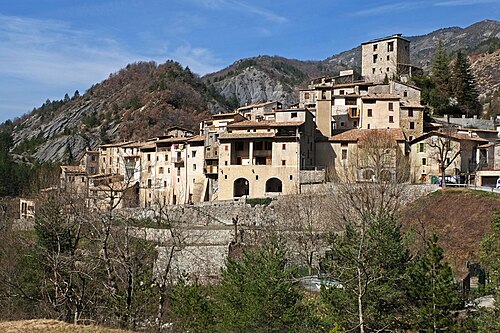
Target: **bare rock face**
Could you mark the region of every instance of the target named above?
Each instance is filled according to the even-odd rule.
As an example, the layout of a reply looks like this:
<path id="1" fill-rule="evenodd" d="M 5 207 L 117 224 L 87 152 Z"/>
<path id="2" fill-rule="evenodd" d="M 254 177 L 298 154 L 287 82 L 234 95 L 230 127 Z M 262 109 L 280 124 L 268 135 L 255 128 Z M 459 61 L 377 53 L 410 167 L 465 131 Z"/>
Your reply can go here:
<path id="1" fill-rule="evenodd" d="M 248 103 L 250 104 L 276 100 L 288 105 L 296 103 L 298 99 L 290 87 L 284 85 L 278 80 L 274 80 L 266 73 L 253 67 L 250 67 L 245 69 L 239 74 L 217 82 L 214 85 L 221 95 L 229 99 L 230 98 L 236 97 L 241 105 Z"/>
<path id="2" fill-rule="evenodd" d="M 97 139 L 93 136 L 81 135 L 67 135 L 69 136 L 64 136 L 48 141 L 40 146 L 33 155 L 33 157 L 42 162 L 58 161 L 67 163 L 77 161 L 80 159 L 87 148 L 91 149 L 96 147 L 98 143 Z"/>
<path id="3" fill-rule="evenodd" d="M 491 97 L 496 91 L 500 91 L 500 49 L 492 53 L 486 53 L 476 56 L 471 57 L 471 65 L 476 81 L 477 86 L 481 87 L 480 92 L 482 98 Z"/>

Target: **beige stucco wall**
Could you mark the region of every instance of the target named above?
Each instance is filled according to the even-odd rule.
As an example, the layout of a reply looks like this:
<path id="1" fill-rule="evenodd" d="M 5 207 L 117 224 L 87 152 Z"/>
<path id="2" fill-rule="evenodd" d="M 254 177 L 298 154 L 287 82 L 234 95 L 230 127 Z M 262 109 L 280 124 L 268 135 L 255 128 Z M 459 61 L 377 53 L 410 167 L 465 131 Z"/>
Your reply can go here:
<path id="1" fill-rule="evenodd" d="M 299 163 L 298 159 L 299 155 L 299 144 L 296 142 L 273 142 L 272 147 L 272 165 L 254 165 L 252 161 L 244 161 L 245 165 L 231 165 L 231 142 L 223 142 L 219 148 L 219 179 L 218 200 L 225 200 L 232 199 L 234 192 L 234 181 L 239 178 L 244 178 L 248 181 L 249 191 L 249 197 L 262 197 L 266 195 L 265 187 L 266 181 L 272 178 L 277 178 L 281 180 L 283 189 L 282 194 L 291 194 L 298 193 L 299 189 Z M 282 161 L 285 161 L 285 165 L 282 165 Z M 285 149 L 282 148 L 285 144 Z"/>
<path id="2" fill-rule="evenodd" d="M 399 128 L 400 120 L 400 105 L 398 100 L 388 100 L 376 99 L 374 104 L 368 103 L 364 101 L 361 102 L 360 128 L 365 129 L 376 129 Z M 372 109 L 372 117 L 368 117 L 368 109 Z M 392 103 L 393 107 L 393 111 L 389 111 L 389 103 Z M 389 118 L 391 115 L 393 118 L 393 122 L 389 122 Z"/>

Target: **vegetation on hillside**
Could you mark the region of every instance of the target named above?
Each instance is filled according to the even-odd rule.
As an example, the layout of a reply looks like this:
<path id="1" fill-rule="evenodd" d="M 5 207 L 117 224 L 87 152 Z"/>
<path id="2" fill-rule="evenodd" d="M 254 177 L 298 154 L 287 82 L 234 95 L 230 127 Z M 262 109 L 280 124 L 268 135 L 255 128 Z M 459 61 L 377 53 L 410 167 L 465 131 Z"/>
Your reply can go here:
<path id="1" fill-rule="evenodd" d="M 471 65 L 467 57 L 459 50 L 453 64 L 451 62 L 441 42 L 440 41 L 434 55 L 432 69 L 430 74 L 412 78 L 415 82 L 422 90 L 422 103 L 430 107 L 435 115 L 441 115 L 445 114 L 456 115 L 464 115 L 468 117 L 481 114 L 482 108 L 479 99 L 479 95 L 474 76 L 471 69 Z"/>

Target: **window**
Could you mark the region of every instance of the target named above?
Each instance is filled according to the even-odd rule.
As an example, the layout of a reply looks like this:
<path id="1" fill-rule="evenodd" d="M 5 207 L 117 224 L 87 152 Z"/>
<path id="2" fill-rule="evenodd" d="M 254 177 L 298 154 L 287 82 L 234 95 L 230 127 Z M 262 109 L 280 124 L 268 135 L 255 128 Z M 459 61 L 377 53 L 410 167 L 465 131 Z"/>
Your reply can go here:
<path id="1" fill-rule="evenodd" d="M 388 46 L 387 50 L 388 52 L 392 52 L 394 49 L 394 42 L 392 41 L 390 42 L 388 42 L 387 45 Z"/>
<path id="2" fill-rule="evenodd" d="M 164 167 L 159 167 L 159 174 L 163 174 L 164 172 Z"/>
<path id="3" fill-rule="evenodd" d="M 167 171 L 169 174 L 171 172 L 170 168 L 168 168 Z"/>
<path id="4" fill-rule="evenodd" d="M 168 154 L 169 153 L 165 154 L 165 162 L 168 162 Z"/>
<path id="5" fill-rule="evenodd" d="M 386 69 L 386 72 L 390 72 L 388 71 L 390 70 L 388 66 Z"/>
<path id="6" fill-rule="evenodd" d="M 373 56 L 373 62 L 374 64 L 377 63 L 378 57 L 377 53 L 376 55 L 375 53 Z"/>
<path id="7" fill-rule="evenodd" d="M 419 143 L 418 150 L 418 152 L 422 153 L 425 152 L 425 143 Z"/>
<path id="8" fill-rule="evenodd" d="M 390 111 L 394 111 L 394 104 L 393 102 L 389 102 L 388 105 L 388 110 Z"/>
<path id="9" fill-rule="evenodd" d="M 375 74 L 376 70 L 375 68 L 372 68 L 372 74 Z"/>
<path id="10" fill-rule="evenodd" d="M 82 183 L 85 183 L 85 177 L 82 177 L 81 179 Z"/>
<path id="11" fill-rule="evenodd" d="M 289 179 L 292 180 L 293 180 L 293 175 L 289 175 Z"/>
<path id="12" fill-rule="evenodd" d="M 367 124 L 367 129 L 370 129 L 370 124 Z"/>
<path id="13" fill-rule="evenodd" d="M 322 90 L 322 99 L 326 99 L 326 90 Z"/>
<path id="14" fill-rule="evenodd" d="M 345 122 L 340 122 L 340 127 L 345 127 Z"/>
<path id="15" fill-rule="evenodd" d="M 373 50 L 375 53 L 378 49 L 378 44 L 374 44 L 373 46 Z"/>
<path id="16" fill-rule="evenodd" d="M 386 61 L 390 61 L 390 56 L 388 54 L 386 59 L 388 60 Z"/>
<path id="17" fill-rule="evenodd" d="M 227 175 L 224 175 L 224 179 L 228 180 L 227 179 Z"/>
<path id="18" fill-rule="evenodd" d="M 148 166 L 148 173 L 151 173 L 152 169 L 152 167 L 150 166 Z"/>
<path id="19" fill-rule="evenodd" d="M 411 129 L 415 129 L 415 123 L 414 122 L 410 122 L 409 124 L 409 128 Z"/>
<path id="20" fill-rule="evenodd" d="M 403 94 L 404 97 L 408 97 L 408 92 L 406 91 L 404 91 Z"/>
<path id="21" fill-rule="evenodd" d="M 285 166 L 286 164 L 286 160 L 282 160 L 281 163 L 282 166 Z"/>
<path id="22" fill-rule="evenodd" d="M 354 121 L 353 122 L 353 127 L 357 127 L 358 125 L 358 121 L 356 120 Z"/>
<path id="23" fill-rule="evenodd" d="M 167 187 L 167 181 L 164 181 L 163 183 L 163 187 Z"/>
<path id="24" fill-rule="evenodd" d="M 149 179 L 147 181 L 147 187 L 150 188 L 152 187 L 152 181 L 153 180 Z"/>
<path id="25" fill-rule="evenodd" d="M 422 158 L 422 166 L 426 166 L 427 164 L 427 159 L 426 158 Z"/>
<path id="26" fill-rule="evenodd" d="M 259 176 L 257 174 L 255 178 L 256 178 L 257 181 L 259 178 Z"/>
<path id="27" fill-rule="evenodd" d="M 342 149 L 341 154 L 341 158 L 342 160 L 346 160 L 347 159 L 347 155 L 348 151 L 347 149 Z"/>
<path id="28" fill-rule="evenodd" d="M 310 97 L 310 96 L 309 92 L 305 92 L 307 93 L 304 93 L 304 99 L 309 99 Z"/>
<path id="29" fill-rule="evenodd" d="M 181 170 L 179 166 L 177 169 L 177 176 L 181 176 L 180 175 L 181 171 L 180 173 Z"/>
<path id="30" fill-rule="evenodd" d="M 228 165 L 228 161 L 226 159 L 225 163 L 226 167 Z"/>
<path id="31" fill-rule="evenodd" d="M 339 93 L 340 95 L 344 95 L 345 91 L 344 90 L 340 90 Z"/>
<path id="32" fill-rule="evenodd" d="M 196 156 L 196 151 L 192 151 L 192 158 L 195 158 Z"/>
<path id="33" fill-rule="evenodd" d="M 147 154 L 147 161 L 151 161 L 151 154 Z"/>
<path id="34" fill-rule="evenodd" d="M 292 112 L 291 114 L 291 118 L 297 118 L 297 112 Z"/>
<path id="35" fill-rule="evenodd" d="M 286 150 L 286 144 L 282 144 L 282 150 Z"/>
<path id="36" fill-rule="evenodd" d="M 373 115 L 372 114 L 373 110 L 372 109 L 368 109 L 367 112 L 367 117 L 372 117 Z"/>
<path id="37" fill-rule="evenodd" d="M 193 164 L 193 171 L 196 171 L 197 166 L 195 165 L 197 164 Z"/>
<path id="38" fill-rule="evenodd" d="M 414 116 L 413 113 L 413 109 L 411 108 L 409 109 L 408 110 L 408 117 L 413 117 Z"/>
<path id="39" fill-rule="evenodd" d="M 159 161 L 159 156 L 157 156 L 156 159 L 156 161 Z M 118 163 L 118 160 L 117 161 Z"/>
<path id="40" fill-rule="evenodd" d="M 389 123 L 394 123 L 394 116 L 389 116 Z"/>

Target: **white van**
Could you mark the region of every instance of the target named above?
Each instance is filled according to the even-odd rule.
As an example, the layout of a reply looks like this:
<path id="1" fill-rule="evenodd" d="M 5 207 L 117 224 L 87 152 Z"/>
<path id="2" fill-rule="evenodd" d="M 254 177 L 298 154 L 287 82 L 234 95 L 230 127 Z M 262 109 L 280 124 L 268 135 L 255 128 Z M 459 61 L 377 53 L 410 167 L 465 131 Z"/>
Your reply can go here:
<path id="1" fill-rule="evenodd" d="M 500 188 L 500 177 L 499 177 L 496 182 L 496 184 L 495 188 L 498 189 Z"/>

